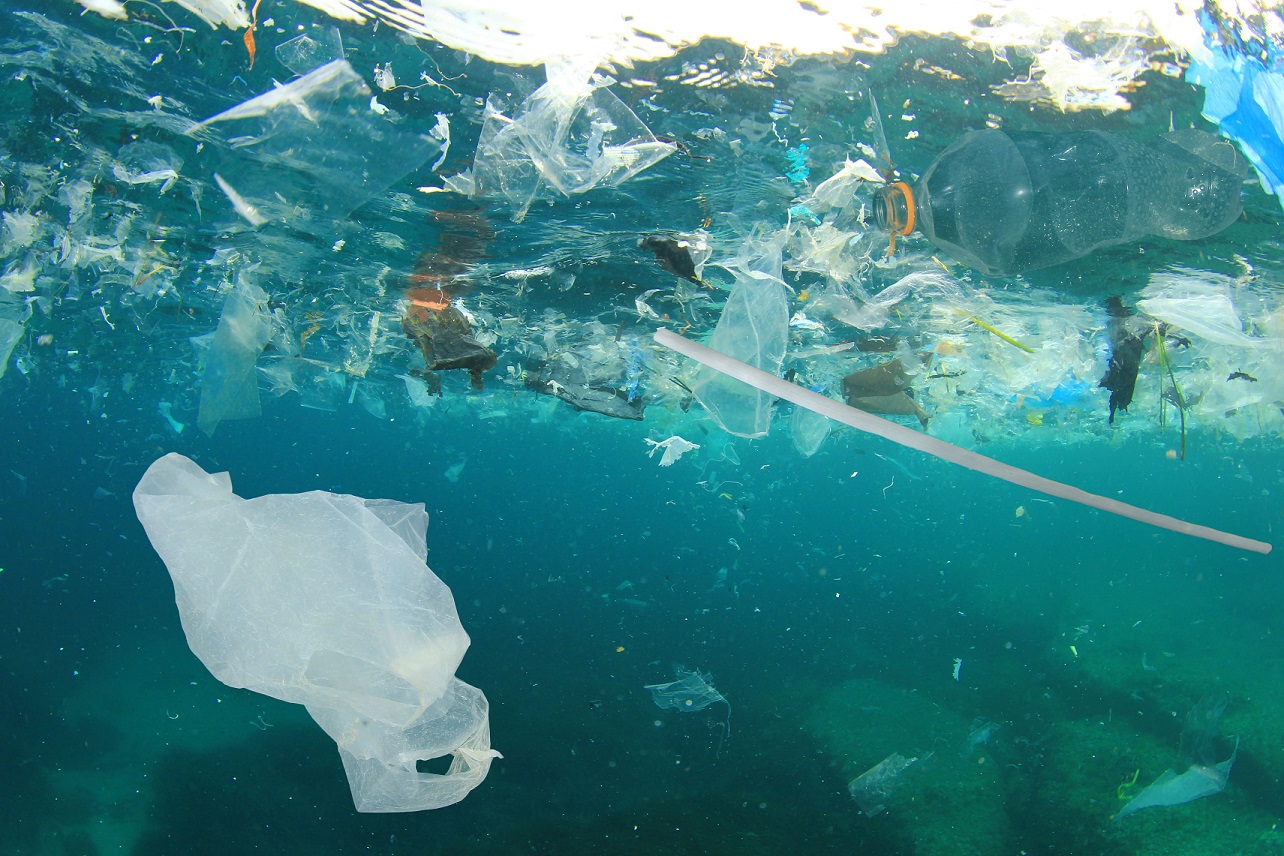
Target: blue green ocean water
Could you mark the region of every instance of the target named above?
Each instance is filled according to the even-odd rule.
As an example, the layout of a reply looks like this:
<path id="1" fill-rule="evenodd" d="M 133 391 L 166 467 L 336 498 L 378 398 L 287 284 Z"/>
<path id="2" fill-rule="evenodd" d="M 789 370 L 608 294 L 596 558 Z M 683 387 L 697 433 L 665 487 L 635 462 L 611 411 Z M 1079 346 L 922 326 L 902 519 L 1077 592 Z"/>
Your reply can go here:
<path id="1" fill-rule="evenodd" d="M 711 162 L 674 155 L 618 188 L 538 202 L 520 224 L 494 199 L 466 209 L 486 221 L 465 261 L 483 271 L 465 293 L 500 359 L 480 392 L 454 371 L 431 407 L 417 407 L 404 393 L 417 353 L 396 327 L 362 372 L 341 371 L 375 311 L 388 313 L 424 253 L 445 253 L 436 197 L 414 191 L 435 176 L 411 172 L 345 220 L 247 230 L 197 165 L 168 193 L 113 177 L 122 147 L 140 140 L 173 147 L 192 166 L 202 155 L 174 126 L 140 120 L 137 93 L 172 95 L 195 121 L 289 79 L 267 48 L 320 19 L 303 7 L 274 8 L 282 35 L 260 34 L 259 63 L 249 72 L 240 38 L 190 21 L 181 43 L 141 4 L 133 24 L 105 23 L 69 4 L 7 4 L 0 12 L 0 169 L 11 212 L 68 223 L 59 190 L 85 178 L 119 256 L 69 263 L 52 226 L 4 259 L 6 273 L 36 268 L 33 290 L 9 292 L 33 308 L 0 391 L 0 854 L 463 853 L 1277 854 L 1284 851 L 1284 650 L 1280 562 L 1036 495 L 851 430 L 835 431 L 810 458 L 794 448 L 783 402 L 767 438 L 737 439 L 657 390 L 675 364 L 647 350 L 645 381 L 657 389 L 641 422 L 577 411 L 520 383 L 547 332 L 589 352 L 591 324 L 642 344 L 656 323 L 624 314 L 647 289 L 673 289 L 673 278 L 635 247 L 640 233 L 701 225 L 729 246 L 740 222 L 783 223 L 790 201 L 789 154 L 806 137 L 814 167 L 850 148 L 864 120 L 833 109 L 875 86 L 892 122 L 914 100 L 916 137 L 894 140 L 903 169 L 917 173 L 956 135 L 995 114 L 1012 128 L 1101 129 L 1143 136 L 1200 120 L 1197 89 L 1155 73 L 1123 114 L 1068 114 L 991 95 L 992 57 L 954 43 L 907 39 L 887 54 L 847 64 L 803 60 L 778 70 L 775 87 L 733 86 L 699 95 L 677 85 L 629 102 L 657 133 L 673 134 Z M 426 504 L 428 565 L 451 589 L 472 644 L 457 674 L 488 696 L 496 759 L 486 780 L 459 804 L 427 813 L 357 814 L 333 743 L 299 707 L 218 683 L 187 648 L 169 577 L 136 518 L 129 496 L 148 465 L 170 451 L 230 476 L 238 496 L 322 490 Z M 1191 424 L 1184 461 L 1170 458 L 1181 430 L 1154 393 L 1105 429 L 1099 390 L 1088 404 L 1035 421 L 986 408 L 969 413 L 976 448 L 995 458 L 1101 495 L 1270 542 L 1284 527 L 1284 460 L 1279 433 L 1237 434 L 1208 418 Z M 203 365 L 189 339 L 215 330 L 230 280 L 253 273 L 295 331 L 343 390 L 313 407 L 256 372 L 262 415 L 198 430 Z M 1135 296 L 1153 271 L 1172 265 L 1222 275 L 1247 259 L 1267 293 L 1279 293 L 1279 205 L 1248 185 L 1243 220 L 1199 246 L 1148 241 L 1018 280 L 989 282 L 953 267 L 964 286 L 1040 306 Z M 388 61 L 440 71 L 459 91 L 386 96 L 413 123 L 448 110 L 455 137 L 443 175 L 470 164 L 485 95 L 508 70 L 368 28 L 340 25 L 354 69 Z M 1236 753 L 1223 793 L 1113 818 L 1164 770 L 1210 769 Z M 645 686 L 673 680 L 675 664 L 704 672 L 729 703 L 694 712 L 658 708 Z M 860 810 L 848 783 L 894 754 L 914 759 L 875 813 Z M 766 122 L 786 98 L 790 119 L 737 151 L 695 130 Z M 662 469 L 645 444 L 679 431 L 701 448 Z M 703 46 L 632 75 L 655 78 L 728 48 Z M 914 71 L 918 56 L 959 73 L 958 84 Z M 718 301 L 690 317 L 697 336 L 712 331 Z M 867 282 L 886 286 L 899 274 L 875 267 Z M 540 266 L 550 271 L 506 280 L 502 272 Z M 1198 710 L 1225 709 L 1200 730 Z"/>

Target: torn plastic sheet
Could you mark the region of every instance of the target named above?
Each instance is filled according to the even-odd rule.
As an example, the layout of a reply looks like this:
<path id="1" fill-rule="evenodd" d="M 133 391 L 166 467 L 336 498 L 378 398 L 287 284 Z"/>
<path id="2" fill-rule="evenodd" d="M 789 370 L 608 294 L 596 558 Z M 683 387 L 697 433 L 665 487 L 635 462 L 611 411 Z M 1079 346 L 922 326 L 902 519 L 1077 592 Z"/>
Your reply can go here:
<path id="1" fill-rule="evenodd" d="M 44 231 L 41 217 L 29 212 L 5 211 L 0 214 L 0 257 L 7 256 L 36 242 Z"/>
<path id="2" fill-rule="evenodd" d="M 497 89 L 490 93 L 472 170 L 447 182 L 449 188 L 480 197 L 502 197 L 512 205 L 514 222 L 522 221 L 532 202 L 548 189 L 567 196 L 586 192 L 598 186 L 616 186 L 669 155 L 676 147 L 657 139 L 635 114 L 607 88 L 615 80 L 593 73 L 592 60 L 551 60 L 546 66 L 547 82 L 531 93 L 531 81 L 514 72 L 512 94 L 508 97 Z M 519 104 L 516 99 L 529 92 Z"/>
<path id="3" fill-rule="evenodd" d="M 314 25 L 309 31 L 278 45 L 274 51 L 278 61 L 296 75 L 304 75 L 330 62 L 344 59 L 341 35 L 336 27 L 322 27 Z"/>
<path id="4" fill-rule="evenodd" d="M 527 371 L 526 387 L 548 393 L 580 410 L 594 412 L 615 418 L 637 421 L 642 419 L 646 402 L 640 397 L 631 399 L 626 391 L 614 385 L 600 374 L 601 367 L 577 361 L 573 366 L 564 358 L 545 363 Z"/>
<path id="5" fill-rule="evenodd" d="M 689 451 L 699 450 L 700 446 L 690 442 L 679 436 L 675 435 L 661 441 L 656 441 L 649 438 L 643 438 L 650 447 L 647 453 L 649 458 L 653 457 L 657 451 L 663 449 L 663 454 L 659 463 L 659 467 L 669 467 Z"/>
<path id="6" fill-rule="evenodd" d="M 145 142 L 129 143 L 121 148 L 113 165 L 113 174 L 116 179 L 132 185 L 148 184 L 162 182 L 158 192 L 162 194 L 168 191 L 179 177 L 183 162 L 169 147 L 157 143 Z"/>
<path id="7" fill-rule="evenodd" d="M 1272 545 L 1143 509 L 1048 479 L 864 412 L 808 390 L 687 339 L 663 327 L 653 335 L 656 342 L 766 394 L 787 400 L 855 428 L 963 467 L 977 471 L 1025 488 L 1081 504 L 1157 527 L 1216 542 L 1240 549 L 1266 554 L 1272 550 Z"/>
<path id="8" fill-rule="evenodd" d="M 345 398 L 348 376 L 336 366 L 314 359 L 298 357 L 281 357 L 267 361 L 258 371 L 273 384 L 269 392 L 272 396 L 281 396 L 296 391 L 300 396 L 300 405 L 307 408 L 333 412 Z"/>
<path id="9" fill-rule="evenodd" d="M 1145 808 L 1183 804 L 1224 791 L 1238 750 L 1238 741 L 1235 749 L 1227 760 L 1212 766 L 1197 764 L 1191 765 L 1185 773 L 1179 775 L 1172 769 L 1167 770 L 1119 811 L 1115 818 L 1117 820 Z"/>
<path id="10" fill-rule="evenodd" d="M 255 365 L 271 334 L 271 321 L 267 309 L 267 294 L 254 284 L 242 284 L 228 294 L 218 325 L 205 356 L 201 380 L 201 394 L 197 425 L 208 435 L 212 435 L 221 421 L 228 419 L 246 419 L 261 415 Z"/>
<path id="11" fill-rule="evenodd" d="M 17 321 L 6 318 L 0 318 L 0 379 L 5 374 L 11 354 L 24 332 L 24 325 Z"/>
<path id="12" fill-rule="evenodd" d="M 925 305 L 960 305 L 966 303 L 961 285 L 946 274 L 930 271 L 917 271 L 907 275 L 863 302 L 859 302 L 838 291 L 823 293 L 810 303 L 809 308 L 813 314 L 826 315 L 858 329 L 871 330 L 887 325 L 893 312 L 900 312 L 903 304 L 913 299 Z"/>
<path id="13" fill-rule="evenodd" d="M 916 756 L 908 758 L 898 753 L 893 753 L 883 760 L 851 781 L 848 786 L 848 792 L 866 816 L 872 817 L 882 812 L 886 807 L 885 802 L 900 783 L 901 774 L 919 760 Z"/>
<path id="14" fill-rule="evenodd" d="M 371 90 L 345 59 L 331 61 L 298 79 L 249 100 L 193 126 L 186 133 L 199 136 L 216 132 L 224 144 L 217 157 L 220 186 L 242 215 L 253 223 L 256 216 L 268 221 L 287 222 L 294 228 L 305 228 L 311 220 L 323 232 L 331 221 L 343 218 L 442 150 L 442 140 L 402 129 L 390 116 L 381 116 L 370 109 Z M 232 187 L 240 203 L 226 191 Z"/>
<path id="15" fill-rule="evenodd" d="M 235 30 L 244 29 L 252 25 L 244 0 L 172 0 L 199 17 L 216 30 L 221 24 Z"/>
<path id="16" fill-rule="evenodd" d="M 1214 343 L 1231 346 L 1254 348 L 1265 344 L 1264 340 L 1245 335 L 1240 317 L 1231 301 L 1228 278 L 1206 273 L 1180 272 L 1153 275 L 1136 307 L 1151 316 Z"/>

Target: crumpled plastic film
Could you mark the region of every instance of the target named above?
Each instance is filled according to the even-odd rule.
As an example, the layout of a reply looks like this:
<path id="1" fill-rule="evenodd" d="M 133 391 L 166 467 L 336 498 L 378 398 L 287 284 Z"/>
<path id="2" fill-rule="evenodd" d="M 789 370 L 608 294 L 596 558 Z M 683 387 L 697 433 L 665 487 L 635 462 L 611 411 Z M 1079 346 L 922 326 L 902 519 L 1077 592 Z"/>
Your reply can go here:
<path id="1" fill-rule="evenodd" d="M 332 220 L 341 219 L 441 151 L 441 140 L 416 132 L 371 108 L 372 91 L 346 60 L 338 58 L 293 81 L 233 107 L 191 127 L 188 135 L 214 135 L 223 139 L 218 166 L 219 185 L 239 213 L 254 225 L 256 216 L 266 221 L 288 222 L 294 228 L 312 227 L 325 232 Z"/>
<path id="2" fill-rule="evenodd" d="M 531 93 L 529 79 L 514 73 L 512 94 L 493 90 L 486 102 L 485 118 L 471 172 L 448 180 L 447 187 L 479 197 L 502 197 L 512 205 L 514 222 L 521 222 L 533 201 L 547 188 L 564 196 L 584 193 L 598 186 L 617 186 L 675 151 L 674 145 L 658 140 L 633 112 L 607 88 L 615 80 L 593 73 L 593 60 L 552 60 L 546 65 L 547 82 Z"/>
<path id="3" fill-rule="evenodd" d="M 783 231 L 764 235 L 756 232 L 742 243 L 735 261 L 724 266 L 737 277 L 709 343 L 710 348 L 774 375 L 780 373 L 789 339 L 789 313 L 782 273 L 782 248 L 786 235 Z M 774 397 L 709 368 L 701 368 L 690 389 L 713 419 L 727 432 L 744 437 L 764 437 L 769 431 Z"/>

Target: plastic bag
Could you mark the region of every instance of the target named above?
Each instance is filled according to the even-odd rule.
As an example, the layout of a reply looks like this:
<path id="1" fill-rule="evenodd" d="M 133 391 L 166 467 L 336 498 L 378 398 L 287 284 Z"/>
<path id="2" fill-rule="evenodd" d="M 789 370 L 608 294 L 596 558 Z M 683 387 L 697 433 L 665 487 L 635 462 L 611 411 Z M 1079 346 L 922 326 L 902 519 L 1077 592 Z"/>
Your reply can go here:
<path id="1" fill-rule="evenodd" d="M 830 419 L 805 408 L 795 406 L 790 421 L 790 434 L 795 449 L 806 458 L 813 456 L 830 433 Z"/>
<path id="2" fill-rule="evenodd" d="M 513 222 L 522 222 L 530 205 L 546 186 L 565 196 L 587 192 L 597 186 L 616 186 L 669 155 L 676 147 L 657 139 L 635 114 L 607 88 L 614 80 L 593 74 L 594 61 L 580 58 L 549 61 L 546 67 L 547 82 L 531 93 L 529 82 L 515 74 L 512 94 L 492 91 L 486 102 L 485 117 L 471 173 L 453 179 L 447 186 L 479 197 L 505 197 L 513 207 Z M 516 99 L 529 92 L 519 105 Z"/>
<path id="3" fill-rule="evenodd" d="M 1137 306 L 1140 310 L 1153 317 L 1212 342 L 1229 346 L 1259 347 L 1263 341 L 1244 334 L 1242 323 L 1229 295 L 1229 283 L 1225 278 L 1210 274 L 1181 273 L 1153 275 Z"/>
<path id="4" fill-rule="evenodd" d="M 780 375 L 789 338 L 789 314 L 782 274 L 781 252 L 785 235 L 781 232 L 768 237 L 752 236 L 742 245 L 736 262 L 728 267 L 737 278 L 708 345 L 712 349 L 774 375 Z M 702 368 L 691 386 L 691 391 L 719 425 L 728 432 L 743 437 L 760 437 L 768 433 L 774 396 L 757 390 L 712 369 Z"/>
<path id="5" fill-rule="evenodd" d="M 309 713 L 338 745 L 358 812 L 418 811 L 455 804 L 483 780 L 496 753 L 490 748 L 487 700 L 481 692 L 453 676 L 468 646 L 449 588 L 425 566 L 427 515 L 423 506 L 320 492 L 243 499 L 233 494 L 228 473 L 210 474 L 182 455 L 168 454 L 151 465 L 133 494 L 136 513 L 173 578 L 181 621 L 191 649 L 220 682 L 307 706 Z M 419 773 L 415 761 L 454 755 L 446 774 Z"/>

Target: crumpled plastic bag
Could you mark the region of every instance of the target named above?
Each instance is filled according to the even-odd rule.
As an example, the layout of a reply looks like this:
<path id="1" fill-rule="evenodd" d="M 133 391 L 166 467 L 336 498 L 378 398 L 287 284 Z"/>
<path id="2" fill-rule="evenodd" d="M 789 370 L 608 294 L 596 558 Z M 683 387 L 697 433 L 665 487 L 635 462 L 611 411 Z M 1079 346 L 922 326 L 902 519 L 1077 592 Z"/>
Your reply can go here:
<path id="1" fill-rule="evenodd" d="M 449 588 L 426 567 L 426 513 L 423 505 L 319 492 L 243 499 L 233 494 L 228 473 L 209 474 L 184 456 L 171 453 L 151 464 L 133 494 L 136 513 L 173 579 L 181 621 L 191 649 L 220 682 L 303 705 L 338 746 L 358 812 L 400 812 L 438 808 L 458 802 L 484 779 L 497 752 L 490 748 L 488 704 L 482 692 L 453 676 L 470 642 L 460 623 Z M 446 774 L 418 772 L 415 762 L 450 754 L 454 757 Z"/>
<path id="2" fill-rule="evenodd" d="M 1263 344 L 1262 340 L 1246 335 L 1240 318 L 1230 297 L 1228 279 L 1211 274 L 1178 273 L 1155 274 L 1136 305 L 1140 310 L 1153 317 L 1214 343 L 1242 347 L 1258 347 Z"/>
<path id="3" fill-rule="evenodd" d="M 506 94 L 497 89 L 490 93 L 472 170 L 447 180 L 448 188 L 476 197 L 503 197 L 512 205 L 514 222 L 521 222 L 533 201 L 547 188 L 566 196 L 587 192 L 597 186 L 617 186 L 675 151 L 674 145 L 658 140 L 626 104 L 609 91 L 612 78 L 592 73 L 596 62 L 582 58 L 551 60 L 546 65 L 547 82 L 530 93 L 530 82 L 515 74 L 513 92 Z"/>
<path id="4" fill-rule="evenodd" d="M 779 375 L 789 340 L 789 311 L 782 275 L 782 249 L 786 234 L 782 231 L 768 235 L 754 234 L 745 239 L 735 262 L 724 266 L 736 275 L 736 280 L 707 347 L 774 375 Z M 748 438 L 765 436 L 769 430 L 774 397 L 712 369 L 702 368 L 691 386 L 691 391 L 714 420 L 729 433 Z"/>

